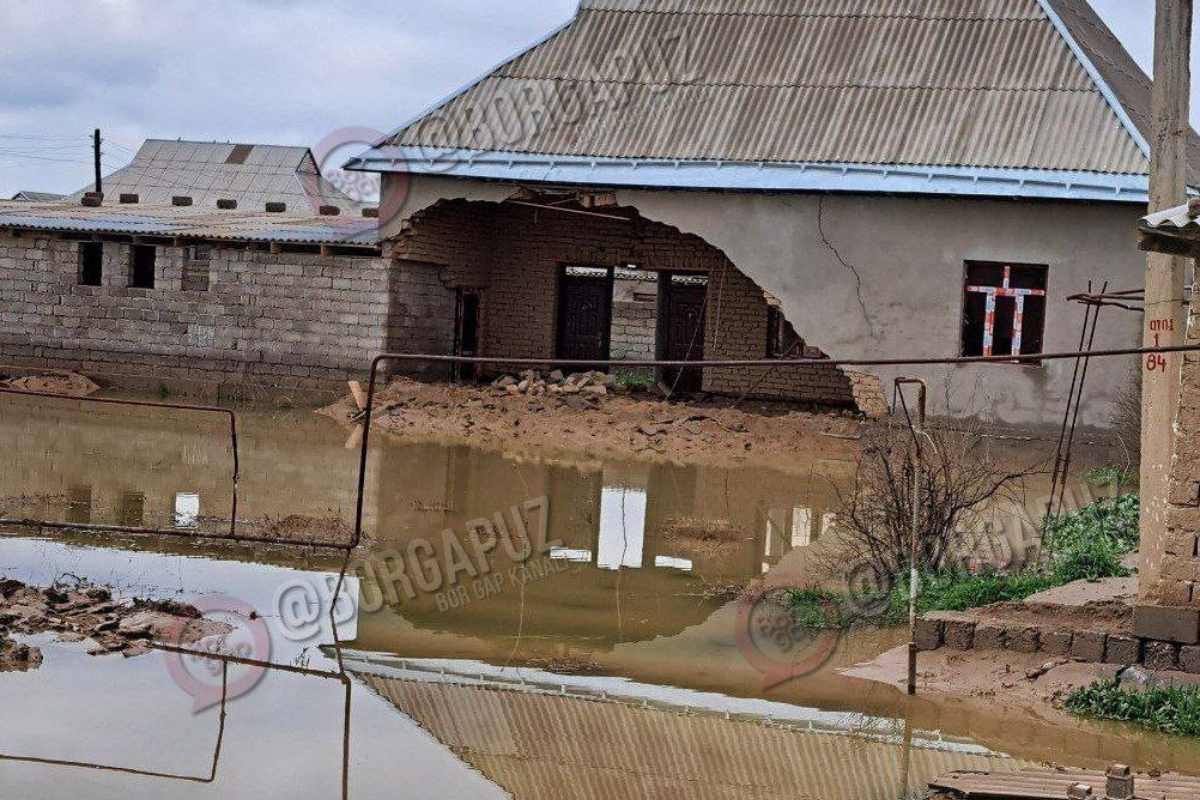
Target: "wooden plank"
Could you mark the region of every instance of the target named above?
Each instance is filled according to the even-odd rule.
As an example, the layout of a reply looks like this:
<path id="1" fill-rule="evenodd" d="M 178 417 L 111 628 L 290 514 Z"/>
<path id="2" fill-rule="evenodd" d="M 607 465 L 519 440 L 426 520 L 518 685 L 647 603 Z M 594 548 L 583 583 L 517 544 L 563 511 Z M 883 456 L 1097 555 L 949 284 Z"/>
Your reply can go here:
<path id="1" fill-rule="evenodd" d="M 929 783 L 931 789 L 948 793 L 966 800 L 1064 800 L 1070 787 L 1078 783 L 1091 785 L 1101 797 L 1107 782 L 1105 772 L 1085 770 L 1060 770 L 1034 768 L 1015 773 L 988 773 L 952 772 Z M 1137 775 L 1135 779 L 1138 795 L 1169 800 L 1200 800 L 1200 778 L 1168 774 L 1155 778 L 1145 775 Z"/>

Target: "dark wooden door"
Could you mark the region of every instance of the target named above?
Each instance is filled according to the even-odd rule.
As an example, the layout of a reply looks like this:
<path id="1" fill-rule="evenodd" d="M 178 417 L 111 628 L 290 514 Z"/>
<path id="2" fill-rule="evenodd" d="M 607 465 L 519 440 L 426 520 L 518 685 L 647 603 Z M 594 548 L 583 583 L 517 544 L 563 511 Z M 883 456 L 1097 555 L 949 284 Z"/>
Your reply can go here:
<path id="1" fill-rule="evenodd" d="M 666 277 L 664 306 L 665 358 L 672 361 L 700 361 L 704 360 L 705 314 L 707 282 L 702 276 L 671 275 Z M 664 369 L 664 379 L 668 386 L 678 391 L 700 391 L 702 387 L 702 370 L 697 368 Z"/>
<path id="2" fill-rule="evenodd" d="M 611 269 L 568 267 L 561 273 L 560 288 L 557 351 L 557 358 L 576 360 L 606 360 L 609 356 L 611 326 L 612 274 Z"/>
<path id="3" fill-rule="evenodd" d="M 474 357 L 479 356 L 480 295 L 477 290 L 459 289 L 457 293 L 457 303 L 454 350 L 454 356 Z M 457 380 L 472 380 L 476 377 L 477 369 L 475 364 L 463 363 L 455 365 L 455 375 Z"/>

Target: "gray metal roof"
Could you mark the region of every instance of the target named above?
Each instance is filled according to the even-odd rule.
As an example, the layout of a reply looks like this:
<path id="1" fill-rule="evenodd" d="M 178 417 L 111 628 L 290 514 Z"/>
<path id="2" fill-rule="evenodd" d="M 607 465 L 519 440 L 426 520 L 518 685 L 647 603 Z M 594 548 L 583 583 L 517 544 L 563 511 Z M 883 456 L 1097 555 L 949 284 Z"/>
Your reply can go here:
<path id="1" fill-rule="evenodd" d="M 320 205 L 334 205 L 357 214 L 362 205 L 343 194 L 321 177 L 318 167 L 308 147 L 299 147 L 149 139 L 145 141 L 130 164 L 103 179 L 102 186 L 106 197 L 115 200 L 120 193 L 138 194 L 140 203 L 166 205 L 177 195 L 192 196 L 195 207 L 215 208 L 218 199 L 237 199 L 240 208 L 261 211 L 267 202 L 284 202 L 291 212 L 316 214 Z M 71 197 L 76 200 L 85 192 L 94 188 L 94 183 Z"/>
<path id="2" fill-rule="evenodd" d="M 387 159 L 461 152 L 725 163 L 888 165 L 987 170 L 1063 171 L 1112 176 L 1145 175 L 1150 82 L 1084 0 L 584 0 L 570 24 L 400 130 L 354 163 L 358 168 L 387 170 Z"/>
<path id="3" fill-rule="evenodd" d="M 321 244 L 351 246 L 374 246 L 378 244 L 378 219 L 357 215 L 321 216 L 267 213 L 263 211 L 202 209 L 167 205 L 117 204 L 89 207 L 61 202 L 47 203 L 15 202 L 0 202 L 0 228 L 9 228 L 60 232 L 180 237 L 186 239 L 291 244 Z"/>
<path id="4" fill-rule="evenodd" d="M 11 200 L 18 201 L 45 202 L 50 202 L 63 199 L 64 194 L 27 190 L 18 191 Z"/>

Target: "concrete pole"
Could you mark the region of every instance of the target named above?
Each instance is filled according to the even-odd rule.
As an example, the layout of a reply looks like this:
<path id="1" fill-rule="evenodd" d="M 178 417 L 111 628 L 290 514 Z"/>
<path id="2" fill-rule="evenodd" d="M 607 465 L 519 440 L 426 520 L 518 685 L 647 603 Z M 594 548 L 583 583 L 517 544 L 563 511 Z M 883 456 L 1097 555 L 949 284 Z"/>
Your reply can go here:
<path id="1" fill-rule="evenodd" d="M 1192 0 L 1157 0 L 1156 15 L 1152 129 L 1149 143 L 1152 150 L 1149 189 L 1150 211 L 1159 211 L 1186 203 L 1187 151 L 1189 137 L 1190 51 L 1193 17 Z M 1148 356 L 1142 365 L 1143 388 L 1142 409 L 1140 582 L 1143 600 L 1155 589 L 1165 548 L 1167 505 L 1174 436 L 1174 424 L 1179 404 L 1180 356 Z M 1185 333 L 1184 290 L 1188 259 L 1151 252 L 1147 263 L 1144 343 L 1148 346 L 1182 345 Z"/>

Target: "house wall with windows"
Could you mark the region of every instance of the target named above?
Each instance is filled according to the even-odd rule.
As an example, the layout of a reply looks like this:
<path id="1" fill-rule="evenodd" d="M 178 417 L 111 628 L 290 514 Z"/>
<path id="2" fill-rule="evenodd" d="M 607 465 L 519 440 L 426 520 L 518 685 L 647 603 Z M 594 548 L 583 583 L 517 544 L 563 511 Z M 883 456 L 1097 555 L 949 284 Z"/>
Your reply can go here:
<path id="1" fill-rule="evenodd" d="M 180 246 L 142 245 L 116 241 L 82 242 L 51 234 L 0 232 L 0 364 L 71 369 L 118 384 L 210 396 L 275 397 L 294 392 L 340 395 L 348 376 L 361 377 L 373 354 L 387 348 L 390 338 L 423 313 L 422 299 L 437 291 L 417 275 L 391 275 L 386 258 L 300 253 L 273 253 L 260 249 L 202 244 Z M 405 296 L 405 304 L 393 304 L 395 296 Z"/>
<path id="2" fill-rule="evenodd" d="M 978 262 L 1046 267 L 1043 352 L 1077 351 L 1086 308 L 1066 298 L 1108 282 L 1111 290 L 1144 286 L 1145 259 L 1132 232 L 1145 207 L 1131 203 L 989 199 L 955 197 L 600 189 L 612 192 L 619 206 L 636 208 L 641 217 L 697 237 L 719 251 L 740 275 L 778 299 L 781 309 L 807 343 L 834 358 L 954 357 L 971 352 L 964 339 L 967 314 L 968 264 Z M 1062 422 L 1075 362 L 1055 361 L 1032 365 L 997 364 L 932 367 L 863 368 L 888 386 L 896 376 L 918 376 L 930 381 L 932 413 L 1005 425 L 1049 427 Z M 403 212 L 385 223 L 380 236 L 396 236 L 420 211 L 448 198 L 502 201 L 520 188 L 518 182 L 479 181 L 447 175 L 406 177 L 402 184 L 385 174 L 384 192 L 404 192 Z M 1118 396 L 1137 377 L 1137 358 L 1092 360 L 1079 423 L 1088 428 L 1107 428 Z M 1095 349 L 1139 346 L 1141 317 L 1118 309 L 1103 310 Z M 741 341 L 765 342 L 767 319 L 756 311 L 748 315 Z M 749 377 L 733 373 L 720 389 L 741 392 Z M 1034 339 L 1027 317 L 1026 339 Z"/>

